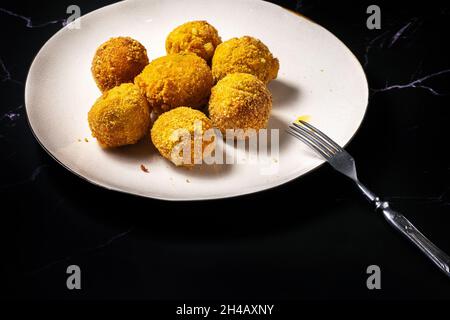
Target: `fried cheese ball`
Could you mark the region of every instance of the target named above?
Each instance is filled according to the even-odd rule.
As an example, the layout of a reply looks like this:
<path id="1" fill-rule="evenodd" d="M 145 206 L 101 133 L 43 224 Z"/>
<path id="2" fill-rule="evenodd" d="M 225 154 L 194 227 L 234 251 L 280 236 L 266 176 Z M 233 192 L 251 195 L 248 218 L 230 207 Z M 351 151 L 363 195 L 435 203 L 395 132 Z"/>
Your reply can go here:
<path id="1" fill-rule="evenodd" d="M 183 24 L 174 29 L 168 36 L 166 40 L 166 50 L 168 54 L 183 52 L 191 52 L 196 54 L 205 60 L 209 63 L 213 57 L 215 49 L 221 42 L 221 40 L 216 29 L 206 21 L 192 21 Z"/>
<path id="2" fill-rule="evenodd" d="M 241 138 L 245 137 L 249 129 L 260 130 L 258 129 L 266 128 L 272 107 L 272 98 L 271 94 L 264 83 L 256 77 L 252 75 L 244 73 L 235 73 L 226 76 L 217 83 L 212 89 L 212 93 L 209 102 L 209 115 L 212 122 L 213 126 L 218 128 L 224 133 L 226 133 L 226 129 L 243 130 L 244 136 L 237 136 L 237 138 Z"/>
<path id="3" fill-rule="evenodd" d="M 258 39 L 247 36 L 239 38 L 233 38 L 220 44 L 216 50 L 212 60 L 212 71 L 215 82 L 232 73 L 246 73 L 253 74 L 266 84 L 276 78 L 279 68 L 279 63 L 278 59 L 273 57 L 267 46 Z"/>
<path id="4" fill-rule="evenodd" d="M 207 104 L 213 82 L 211 71 L 205 61 L 193 53 L 183 53 L 172 54 L 153 60 L 135 79 L 135 83 L 146 97 L 152 109 L 158 114 L 165 112 L 174 108 L 187 105 L 193 108 L 199 108 Z"/>
<path id="5" fill-rule="evenodd" d="M 135 76 L 139 74 L 149 62 L 146 49 L 141 43 L 129 37 L 119 37 L 110 39 L 98 47 L 92 62 L 91 71 L 99 89 L 103 92 L 123 83 L 133 82 Z"/>
<path id="6" fill-rule="evenodd" d="M 155 122 L 151 130 L 151 140 L 162 156 L 174 163 L 177 166 L 191 167 L 199 161 L 201 162 L 205 151 L 208 146 L 214 150 L 215 137 L 213 133 L 211 122 L 202 112 L 188 107 L 179 107 L 162 114 Z M 188 143 L 190 154 L 187 153 L 188 150 L 183 148 Z M 195 144 L 194 141 L 201 136 L 202 140 Z M 210 137 L 204 134 L 210 129 Z M 183 151 L 186 150 L 186 155 Z"/>
<path id="7" fill-rule="evenodd" d="M 148 102 L 141 94 L 138 88 L 133 84 L 125 83 L 106 92 L 95 102 L 88 114 L 88 122 L 93 135 L 103 147 L 116 147 L 135 143 L 139 140 L 148 132 L 150 124 L 150 112 Z"/>

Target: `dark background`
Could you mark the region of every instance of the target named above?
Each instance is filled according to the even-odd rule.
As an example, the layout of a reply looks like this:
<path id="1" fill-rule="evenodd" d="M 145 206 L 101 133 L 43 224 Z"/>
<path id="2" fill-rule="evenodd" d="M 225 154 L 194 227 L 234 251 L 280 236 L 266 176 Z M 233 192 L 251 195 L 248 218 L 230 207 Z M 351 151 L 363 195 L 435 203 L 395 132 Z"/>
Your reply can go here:
<path id="1" fill-rule="evenodd" d="M 83 15 L 114 1 L 2 1 L 0 8 L 0 130 L 1 294 L 2 298 L 53 299 L 139 299 L 175 300 L 210 299 L 218 301 L 234 299 L 296 300 L 327 299 L 450 299 L 450 282 L 430 261 L 397 233 L 364 201 L 351 183 L 326 166 L 275 189 L 232 199 L 201 202 L 171 203 L 111 192 L 85 182 L 56 163 L 35 140 L 26 119 L 24 103 L 24 84 L 30 64 L 42 45 L 60 28 L 68 5 L 78 4 Z M 303 14 L 330 30 L 350 48 L 365 67 L 371 90 L 368 110 L 362 127 L 347 148 L 357 160 L 360 178 L 372 189 L 390 201 L 443 250 L 450 253 L 449 180 L 450 167 L 448 153 L 450 93 L 449 30 L 449 7 L 435 1 L 426 1 L 416 5 L 409 1 L 382 2 L 378 1 L 293 1 L 273 1 Z M 82 290 L 69 291 L 66 287 L 66 267 L 72 264 L 80 265 L 82 272 Z M 366 267 L 372 264 L 380 265 L 382 290 L 369 291 L 366 287 Z M 382 30 L 368 30 L 366 9 L 369 4 L 379 4 L 382 15 Z"/>

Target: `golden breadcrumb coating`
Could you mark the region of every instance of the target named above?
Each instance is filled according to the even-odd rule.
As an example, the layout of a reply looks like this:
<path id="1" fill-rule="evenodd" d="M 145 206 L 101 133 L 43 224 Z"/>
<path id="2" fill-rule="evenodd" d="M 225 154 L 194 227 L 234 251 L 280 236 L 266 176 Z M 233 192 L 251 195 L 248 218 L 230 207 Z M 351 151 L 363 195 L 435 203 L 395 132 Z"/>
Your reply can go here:
<path id="1" fill-rule="evenodd" d="M 96 137 L 100 144 L 106 147 L 114 147 L 136 143 L 139 140 L 148 132 L 150 124 L 150 112 L 148 102 L 141 94 L 138 88 L 134 84 L 126 83 L 105 92 L 95 103 L 88 114 L 88 121 L 93 136 Z"/>
<path id="2" fill-rule="evenodd" d="M 239 72 L 253 74 L 266 84 L 276 78 L 279 68 L 279 63 L 278 59 L 273 57 L 267 46 L 258 39 L 247 36 L 239 38 L 233 38 L 224 42 L 217 47 L 212 60 L 212 71 L 214 79 L 216 82 L 229 74 Z"/>
<path id="3" fill-rule="evenodd" d="M 179 53 L 169 55 L 155 59 L 135 78 L 135 84 L 138 85 L 142 92 L 147 98 L 152 109 L 158 114 L 174 108 L 187 105 L 194 108 L 199 108 L 207 104 L 213 82 L 211 71 L 205 61 L 193 53 Z"/>
<path id="4" fill-rule="evenodd" d="M 103 92 L 123 83 L 133 82 L 135 76 L 139 74 L 149 62 L 146 49 L 141 43 L 129 37 L 119 37 L 110 39 L 98 47 L 93 59 L 91 70 L 98 87 Z"/>
<path id="5" fill-rule="evenodd" d="M 264 83 L 256 77 L 252 75 L 244 73 L 235 73 L 226 76 L 213 87 L 209 103 L 209 115 L 213 125 L 225 133 L 226 129 L 241 129 L 245 131 L 251 129 L 260 130 L 258 129 L 266 128 L 272 107 L 272 98 L 271 94 Z"/>
<path id="6" fill-rule="evenodd" d="M 174 29 L 168 36 L 166 40 L 166 50 L 168 54 L 183 52 L 191 52 L 206 60 L 209 64 L 216 48 L 221 42 L 221 40 L 216 29 L 206 21 L 192 21 L 183 24 Z"/>
<path id="7" fill-rule="evenodd" d="M 194 148 L 194 137 L 202 137 L 207 130 L 212 128 L 211 121 L 200 111 L 187 107 L 179 107 L 170 111 L 163 113 L 155 122 L 151 130 L 151 138 L 153 143 L 163 157 L 168 159 L 178 166 L 192 167 L 194 164 L 194 155 L 197 155 L 198 159 L 202 159 L 203 153 L 207 146 L 215 141 L 215 136 L 205 138 L 198 146 L 201 146 L 201 150 Z M 189 141 L 183 139 L 183 134 L 189 132 L 191 156 L 180 153 L 182 141 Z M 187 161 L 183 161 L 183 156 L 186 156 Z M 173 151 L 176 146 L 178 146 L 177 151 Z M 174 158 L 172 152 L 176 153 Z M 179 129 L 184 130 L 180 132 Z M 193 133 L 196 132 L 196 136 Z"/>

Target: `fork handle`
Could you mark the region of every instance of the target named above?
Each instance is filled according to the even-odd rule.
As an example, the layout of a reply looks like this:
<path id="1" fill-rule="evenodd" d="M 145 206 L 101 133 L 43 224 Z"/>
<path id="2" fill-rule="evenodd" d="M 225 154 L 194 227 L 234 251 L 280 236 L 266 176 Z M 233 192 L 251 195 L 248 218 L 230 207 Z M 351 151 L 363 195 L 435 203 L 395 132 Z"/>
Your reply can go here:
<path id="1" fill-rule="evenodd" d="M 450 278 L 450 257 L 444 252 L 437 247 L 427 238 L 407 219 L 401 214 L 391 209 L 388 202 L 380 201 L 377 197 L 374 202 L 378 211 L 382 212 L 386 220 L 394 227 L 403 234 L 425 254 L 436 265 Z"/>

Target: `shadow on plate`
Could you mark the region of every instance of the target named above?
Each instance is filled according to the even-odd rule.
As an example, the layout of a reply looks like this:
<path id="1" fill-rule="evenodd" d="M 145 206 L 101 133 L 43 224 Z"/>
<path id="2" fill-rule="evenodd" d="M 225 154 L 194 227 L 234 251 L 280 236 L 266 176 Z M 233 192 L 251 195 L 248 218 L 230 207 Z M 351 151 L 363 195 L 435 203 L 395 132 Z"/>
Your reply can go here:
<path id="1" fill-rule="evenodd" d="M 157 150 L 153 145 L 148 135 L 143 138 L 137 143 L 133 145 L 129 145 L 116 148 L 103 148 L 103 151 L 114 157 L 121 158 L 121 159 L 126 158 L 130 160 L 137 161 L 143 161 L 147 160 L 154 155 L 157 154 Z"/>
<path id="2" fill-rule="evenodd" d="M 300 95 L 300 91 L 298 87 L 297 87 L 292 84 L 282 80 L 276 79 L 269 83 L 268 87 L 272 94 L 273 98 L 273 105 L 275 109 L 284 105 L 292 101 L 297 100 Z"/>
<path id="3" fill-rule="evenodd" d="M 230 172 L 233 168 L 233 165 L 223 164 L 217 164 L 213 163 L 213 164 L 202 163 L 194 166 L 193 168 L 186 168 L 180 167 L 175 169 L 180 171 L 178 172 L 182 174 L 188 178 L 211 179 L 219 179 Z M 168 165 L 175 167 L 176 166 L 166 159 Z"/>
<path id="4" fill-rule="evenodd" d="M 292 138 L 285 132 L 288 127 L 289 123 L 287 123 L 280 118 L 275 114 L 272 113 L 268 124 L 268 129 L 273 129 L 277 129 L 279 132 L 279 152 L 282 153 L 287 144 L 288 140 Z M 271 142 L 272 141 L 268 140 L 268 145 L 270 151 L 271 146 Z M 269 130 L 268 134 L 270 137 L 270 130 Z"/>
<path id="5" fill-rule="evenodd" d="M 209 165 L 207 164 L 203 164 L 190 169 L 186 169 L 185 172 L 186 177 L 206 179 L 219 179 L 225 175 L 229 174 L 230 171 L 233 170 L 233 165 L 223 164 L 213 164 Z"/>

